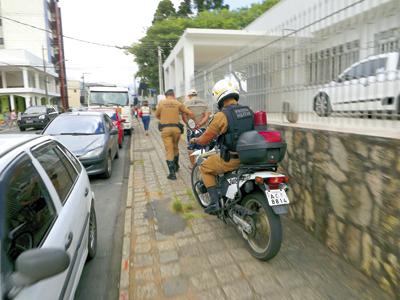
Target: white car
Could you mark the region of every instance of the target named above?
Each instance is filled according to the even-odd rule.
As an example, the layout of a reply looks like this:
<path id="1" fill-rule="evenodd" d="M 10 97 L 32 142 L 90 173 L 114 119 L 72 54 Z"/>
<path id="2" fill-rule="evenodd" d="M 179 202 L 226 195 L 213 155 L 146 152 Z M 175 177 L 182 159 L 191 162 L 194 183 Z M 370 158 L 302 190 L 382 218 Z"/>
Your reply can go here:
<path id="1" fill-rule="evenodd" d="M 313 107 L 317 115 L 322 116 L 327 116 L 334 112 L 344 112 L 357 113 L 361 112 L 370 114 L 377 113 L 381 113 L 400 114 L 400 52 L 392 52 L 369 57 L 354 64 L 339 75 L 337 79 L 328 84 L 320 90 L 314 98 Z"/>
<path id="2" fill-rule="evenodd" d="M 61 144 L 51 137 L 30 135 L 0 135 L 0 234 L 1 268 L 0 296 L 6 299 L 38 299 L 42 300 L 73 299 L 85 262 L 96 255 L 97 241 L 97 231 L 94 198 L 86 171 L 79 161 Z"/>

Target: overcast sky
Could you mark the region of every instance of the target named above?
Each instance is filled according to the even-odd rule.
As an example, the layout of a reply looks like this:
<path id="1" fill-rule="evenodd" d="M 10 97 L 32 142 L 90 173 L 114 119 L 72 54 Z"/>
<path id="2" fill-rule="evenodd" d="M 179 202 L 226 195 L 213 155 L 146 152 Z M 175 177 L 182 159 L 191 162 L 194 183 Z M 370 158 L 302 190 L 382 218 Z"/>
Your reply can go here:
<path id="1" fill-rule="evenodd" d="M 160 0 L 147 0 L 143 1 L 137 0 L 60 0 L 64 35 L 76 37 L 87 40 L 119 46 L 127 46 L 139 40 L 145 33 L 146 27 L 150 26 L 156 8 Z M 65 54 L 68 79 L 79 80 L 84 72 L 85 81 L 94 82 L 105 82 L 126 85 L 132 83 L 134 74 L 138 69 L 133 61 L 134 57 L 130 55 L 125 55 L 121 50 L 110 48 L 89 45 L 67 39 L 64 39 Z M 232 9 L 252 4 L 261 0 L 224 0 Z M 181 0 L 171 0 L 177 8 Z"/>

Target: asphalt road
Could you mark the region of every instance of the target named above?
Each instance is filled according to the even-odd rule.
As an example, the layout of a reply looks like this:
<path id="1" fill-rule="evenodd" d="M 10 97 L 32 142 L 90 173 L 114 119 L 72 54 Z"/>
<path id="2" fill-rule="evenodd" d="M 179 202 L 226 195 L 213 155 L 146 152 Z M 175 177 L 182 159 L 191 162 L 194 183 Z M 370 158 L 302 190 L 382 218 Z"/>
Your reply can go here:
<path id="1" fill-rule="evenodd" d="M 129 157 L 130 137 L 126 135 L 123 148 L 119 150 L 119 159 L 113 160 L 113 172 L 111 178 L 107 179 L 103 179 L 99 176 L 95 176 L 90 178 L 92 189 L 96 195 L 95 206 L 97 218 L 97 223 L 98 245 L 96 257 L 85 265 L 75 296 L 75 300 L 89 300 L 118 299 L 119 293 L 119 284 L 122 249 L 122 243 L 124 219 L 124 210 L 127 192 L 127 186 L 130 166 Z M 21 132 L 15 127 L 11 129 L 1 130 L 0 133 L 7 134 L 34 134 L 41 131 L 31 130 Z"/>
<path id="2" fill-rule="evenodd" d="M 120 158 L 113 161 L 113 173 L 111 179 L 103 179 L 99 177 L 90 177 L 92 189 L 96 197 L 95 207 L 97 216 L 98 245 L 96 257 L 91 261 L 87 263 L 84 269 L 75 295 L 75 299 L 89 300 L 94 299 L 98 300 L 107 299 L 118 299 L 122 244 L 124 217 L 124 209 L 127 192 L 127 187 L 129 172 L 129 154 L 130 138 L 125 138 L 123 148 L 119 150 Z"/>

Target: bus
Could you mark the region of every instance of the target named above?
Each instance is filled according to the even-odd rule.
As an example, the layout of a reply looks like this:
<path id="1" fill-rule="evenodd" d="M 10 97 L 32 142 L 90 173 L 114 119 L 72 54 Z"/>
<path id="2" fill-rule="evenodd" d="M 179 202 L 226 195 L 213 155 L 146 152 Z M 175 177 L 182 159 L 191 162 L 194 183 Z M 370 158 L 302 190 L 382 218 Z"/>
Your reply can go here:
<path id="1" fill-rule="evenodd" d="M 124 120 L 123 124 L 124 132 L 131 135 L 132 129 L 132 118 L 129 100 L 128 88 L 117 87 L 92 86 L 88 88 L 88 108 L 100 108 L 109 107 L 117 109 L 120 114 L 122 119 Z"/>

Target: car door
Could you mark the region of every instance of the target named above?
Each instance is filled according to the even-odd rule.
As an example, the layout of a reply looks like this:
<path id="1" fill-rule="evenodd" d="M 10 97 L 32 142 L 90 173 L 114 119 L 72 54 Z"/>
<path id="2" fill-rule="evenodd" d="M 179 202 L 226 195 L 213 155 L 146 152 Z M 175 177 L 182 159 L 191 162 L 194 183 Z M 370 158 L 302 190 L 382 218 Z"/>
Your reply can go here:
<path id="1" fill-rule="evenodd" d="M 105 123 L 106 125 L 106 129 L 108 137 L 109 145 L 110 149 L 111 149 L 112 156 L 113 158 L 118 150 L 118 135 L 116 134 L 111 134 L 112 131 L 115 127 L 112 121 L 108 115 L 104 114 Z"/>
<path id="2" fill-rule="evenodd" d="M 51 188 L 57 194 L 56 198 L 60 207 L 59 215 L 55 226 L 54 235 L 49 235 L 49 243 L 60 240 L 64 249 L 70 254 L 71 264 L 66 276 L 65 282 L 60 291 L 60 299 L 69 299 L 77 284 L 77 278 L 82 270 L 87 254 L 87 238 L 90 204 L 91 196 L 89 183 L 87 177 L 80 176 L 82 170 L 79 163 L 79 172 L 66 154 L 66 149 L 62 146 L 54 141 L 42 145 L 31 150 L 33 155 L 45 172 L 47 180 L 51 182 Z"/>
<path id="3" fill-rule="evenodd" d="M 5 204 L 5 237 L 4 241 L 5 257 L 8 273 L 14 270 L 14 264 L 17 257 L 26 250 L 39 247 L 48 247 L 63 248 L 64 244 L 60 239 L 52 239 L 53 233 L 62 234 L 56 225 L 59 219 L 58 213 L 60 206 L 55 199 L 56 195 L 51 191 L 29 155 L 24 152 L 14 160 L 0 176 L 0 192 Z M 20 291 L 15 299 L 58 299 L 67 275 L 67 271 L 58 275 L 39 282 Z"/>

